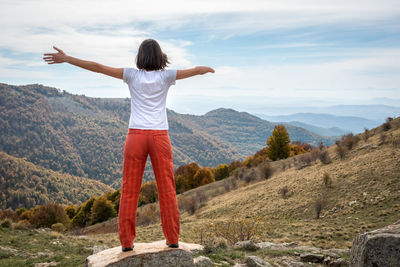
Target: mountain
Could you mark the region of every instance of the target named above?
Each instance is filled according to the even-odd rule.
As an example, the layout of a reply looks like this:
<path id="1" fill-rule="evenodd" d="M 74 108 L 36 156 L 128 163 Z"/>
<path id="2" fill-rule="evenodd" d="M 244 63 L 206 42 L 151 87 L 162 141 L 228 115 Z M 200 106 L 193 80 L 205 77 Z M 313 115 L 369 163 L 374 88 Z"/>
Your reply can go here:
<path id="1" fill-rule="evenodd" d="M 339 130 L 347 132 L 359 133 L 364 131 L 364 127 L 370 129 L 378 126 L 380 122 L 367 119 L 361 117 L 347 116 L 338 116 L 329 114 L 321 113 L 297 113 L 289 115 L 270 116 L 263 114 L 256 114 L 261 118 L 277 122 L 285 122 L 290 123 L 294 121 L 297 122 L 308 124 L 315 127 L 328 128 L 339 128 Z M 310 130 L 313 128 L 305 127 Z"/>
<path id="2" fill-rule="evenodd" d="M 29 209 L 37 205 L 41 205 L 53 202 L 70 205 L 70 204 L 79 205 L 86 201 L 92 196 L 99 196 L 114 189 L 100 182 L 95 180 L 63 173 L 55 172 L 33 164 L 24 159 L 20 159 L 9 155 L 0 151 L 0 208 L 5 209 L 10 207 L 15 210 L 16 208 L 23 207 Z"/>
<path id="3" fill-rule="evenodd" d="M 95 98 L 72 94 L 57 89 L 36 84 L 21 86 L 0 84 L 0 150 L 12 156 L 26 159 L 36 165 L 49 169 L 77 176 L 95 179 L 117 189 L 121 186 L 123 152 L 130 112 L 130 102 L 128 98 L 118 99 Z M 173 146 L 175 167 L 195 161 L 202 166 L 213 166 L 244 158 L 263 148 L 275 125 L 249 114 L 228 109 L 218 109 L 201 116 L 180 114 L 168 109 L 171 142 Z M 296 126 L 287 126 L 292 139 L 315 144 L 322 142 L 329 145 L 334 139 L 322 137 Z M 143 181 L 154 179 L 151 165 L 148 159 Z"/>
<path id="4" fill-rule="evenodd" d="M 293 125 L 306 129 L 310 131 L 318 134 L 322 136 L 341 136 L 346 134 L 351 131 L 346 131 L 337 127 L 325 128 L 319 127 L 309 124 L 297 121 L 291 121 L 287 124 Z"/>

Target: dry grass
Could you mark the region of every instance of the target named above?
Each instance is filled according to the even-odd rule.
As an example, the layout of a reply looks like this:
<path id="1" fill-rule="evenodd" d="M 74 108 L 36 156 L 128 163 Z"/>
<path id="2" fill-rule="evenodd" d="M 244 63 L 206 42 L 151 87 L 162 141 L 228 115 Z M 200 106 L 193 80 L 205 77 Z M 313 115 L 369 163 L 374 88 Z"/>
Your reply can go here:
<path id="1" fill-rule="evenodd" d="M 283 171 L 280 167 L 283 162 L 287 165 L 294 165 L 298 160 L 299 156 L 280 161 L 271 163 L 272 168 L 276 170 L 273 176 L 267 180 L 263 179 L 247 185 L 244 180 L 246 172 L 238 173 L 237 178 L 231 177 L 185 192 L 183 196 L 195 196 L 198 191 L 208 196 L 208 201 L 192 215 L 188 213 L 181 213 L 181 223 L 180 240 L 188 242 L 200 242 L 200 233 L 198 229 L 212 222 L 228 220 L 233 214 L 238 218 L 254 218 L 260 216 L 269 226 L 267 230 L 254 236 L 254 241 L 288 242 L 293 241 L 306 245 L 313 245 L 326 248 L 333 247 L 350 247 L 354 237 L 360 233 L 378 228 L 399 220 L 400 199 L 398 195 L 400 191 L 400 166 L 398 162 L 400 151 L 395 149 L 392 142 L 381 143 L 380 136 L 381 131 L 373 129 L 367 139 L 357 141 L 347 153 L 345 159 L 340 159 L 335 150 L 336 144 L 325 149 L 332 160 L 330 164 L 323 164 L 319 161 L 301 169 L 290 168 Z M 144 227 L 137 227 L 137 241 L 140 242 L 164 239 L 161 226 L 158 222 Z M 384 132 L 393 140 L 397 140 L 400 134 L 398 118 L 390 122 L 394 127 Z M 322 177 L 326 173 L 335 178 L 335 187 L 326 188 Z M 316 220 L 315 206 L 316 200 L 323 198 L 326 202 Z M 283 198 L 279 190 L 286 185 L 290 189 L 290 198 Z M 236 189 L 225 190 L 226 184 L 232 181 L 236 181 Z"/>

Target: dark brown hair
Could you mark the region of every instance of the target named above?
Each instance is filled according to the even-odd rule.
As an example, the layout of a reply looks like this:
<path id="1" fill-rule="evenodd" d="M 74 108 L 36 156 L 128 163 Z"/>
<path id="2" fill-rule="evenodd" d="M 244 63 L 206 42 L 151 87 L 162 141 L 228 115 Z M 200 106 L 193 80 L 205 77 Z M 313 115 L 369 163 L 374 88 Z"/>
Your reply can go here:
<path id="1" fill-rule="evenodd" d="M 155 70 L 162 70 L 170 63 L 166 54 L 162 52 L 161 48 L 157 41 L 153 39 L 145 39 L 141 44 L 139 48 L 138 53 L 136 57 L 136 65 L 138 69 L 143 69 L 148 71 Z"/>

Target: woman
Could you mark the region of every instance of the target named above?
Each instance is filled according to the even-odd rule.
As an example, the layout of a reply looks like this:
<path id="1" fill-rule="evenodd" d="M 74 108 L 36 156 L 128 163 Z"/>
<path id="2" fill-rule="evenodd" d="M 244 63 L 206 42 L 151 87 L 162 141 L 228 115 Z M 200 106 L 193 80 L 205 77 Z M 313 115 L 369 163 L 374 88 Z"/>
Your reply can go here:
<path id="1" fill-rule="evenodd" d="M 131 98 L 131 111 L 128 131 L 124 147 L 123 162 L 123 179 L 119 210 L 119 217 L 118 230 L 122 251 L 131 251 L 134 246 L 133 241 L 136 236 L 136 215 L 139 195 L 147 156 L 150 155 L 158 190 L 161 220 L 163 232 L 166 239 L 166 245 L 175 248 L 179 247 L 179 232 L 180 228 L 179 213 L 176 196 L 174 175 L 173 154 L 168 132 L 168 125 L 166 107 L 166 99 L 169 88 L 177 80 L 216 71 L 209 67 L 201 66 L 182 70 L 164 69 L 169 63 L 167 55 L 163 53 L 157 41 L 150 39 L 146 39 L 140 45 L 136 59 L 136 68 L 114 68 L 90 61 L 83 60 L 66 55 L 63 51 L 54 46 L 53 47 L 59 53 L 45 53 L 43 59 L 49 64 L 61 63 L 65 62 L 91 71 L 100 73 L 123 80 L 129 87 Z"/>

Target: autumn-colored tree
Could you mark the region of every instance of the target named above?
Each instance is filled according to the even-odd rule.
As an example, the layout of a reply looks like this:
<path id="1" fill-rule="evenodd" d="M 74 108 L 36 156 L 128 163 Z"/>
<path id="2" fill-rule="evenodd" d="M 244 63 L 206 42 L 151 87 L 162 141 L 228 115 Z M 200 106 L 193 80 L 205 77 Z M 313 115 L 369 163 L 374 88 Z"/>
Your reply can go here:
<path id="1" fill-rule="evenodd" d="M 228 165 L 229 174 L 231 175 L 234 170 L 238 168 L 241 168 L 243 165 L 241 161 L 237 160 L 232 162 Z"/>
<path id="2" fill-rule="evenodd" d="M 193 188 L 213 182 L 215 182 L 214 174 L 213 173 L 209 167 L 204 167 L 197 171 L 193 178 L 193 184 L 195 185 Z"/>
<path id="3" fill-rule="evenodd" d="M 221 164 L 219 165 L 213 169 L 214 173 L 215 180 L 221 180 L 229 176 L 229 172 L 228 165 L 226 164 Z"/>
<path id="4" fill-rule="evenodd" d="M 101 196 L 94 201 L 91 211 L 91 224 L 93 224 L 101 222 L 108 220 L 108 219 L 116 216 L 116 212 L 114 209 L 112 202 L 105 197 L 106 196 Z"/>
<path id="5" fill-rule="evenodd" d="M 268 157 L 272 160 L 276 161 L 274 160 L 283 159 L 289 157 L 290 147 L 289 148 L 290 140 L 289 135 L 284 125 L 276 125 L 272 133 L 267 142 L 268 150 Z"/>
<path id="6" fill-rule="evenodd" d="M 198 164 L 193 162 L 189 164 L 181 166 L 175 171 L 175 176 L 181 175 L 183 178 L 184 182 L 184 186 L 185 190 L 188 190 L 194 188 L 198 186 L 196 182 L 195 182 L 193 178 L 197 171 L 201 169 L 199 165 Z"/>
<path id="7" fill-rule="evenodd" d="M 184 177 L 181 175 L 177 175 L 175 176 L 175 180 L 176 192 L 177 194 L 182 193 L 187 190 L 186 187 L 186 185 Z"/>
<path id="8" fill-rule="evenodd" d="M 145 204 L 156 202 L 158 198 L 158 191 L 156 183 L 156 181 L 152 180 L 154 181 L 149 181 L 145 183 L 141 186 L 141 189 L 139 197 L 139 206 L 141 206 Z"/>

